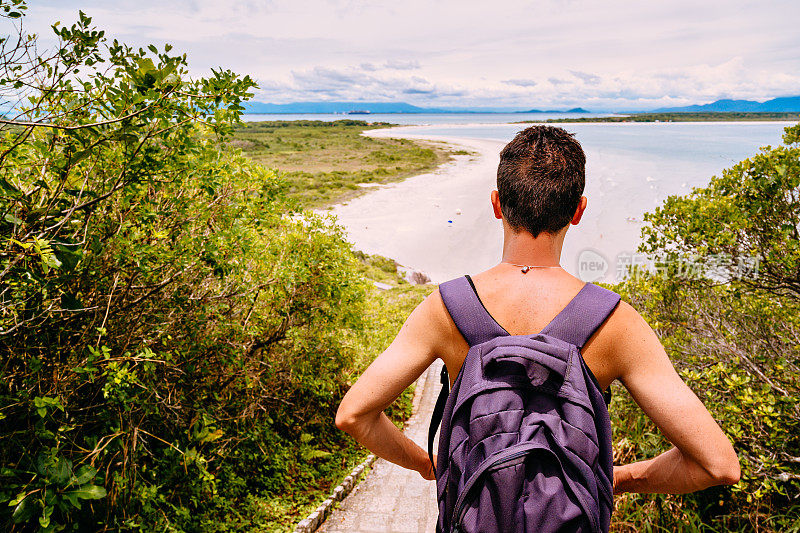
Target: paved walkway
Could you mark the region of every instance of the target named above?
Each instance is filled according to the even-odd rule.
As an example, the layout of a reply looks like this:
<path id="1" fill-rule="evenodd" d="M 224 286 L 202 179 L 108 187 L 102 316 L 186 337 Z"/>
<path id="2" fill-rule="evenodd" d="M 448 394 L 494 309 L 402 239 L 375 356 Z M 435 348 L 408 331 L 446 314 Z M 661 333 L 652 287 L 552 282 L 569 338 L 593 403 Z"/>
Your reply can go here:
<path id="1" fill-rule="evenodd" d="M 379 458 L 366 476 L 317 531 L 327 533 L 434 533 L 437 515 L 435 482 L 425 480 L 416 472 L 399 467 Z M 423 375 L 416 385 L 422 389 L 415 415 L 410 419 L 405 430 L 406 435 L 426 450 L 428 428 L 434 406 L 441 387 L 439 376 L 442 363 L 437 360 Z"/>

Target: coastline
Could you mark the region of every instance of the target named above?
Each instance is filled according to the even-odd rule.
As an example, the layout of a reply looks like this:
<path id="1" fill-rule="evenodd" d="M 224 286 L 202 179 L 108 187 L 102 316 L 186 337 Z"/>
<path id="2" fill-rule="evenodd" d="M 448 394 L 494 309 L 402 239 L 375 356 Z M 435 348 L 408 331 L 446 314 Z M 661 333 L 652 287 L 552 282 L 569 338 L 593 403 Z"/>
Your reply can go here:
<path id="1" fill-rule="evenodd" d="M 642 260 L 638 253 L 644 214 L 658 207 L 668 196 L 688 194 L 694 187 L 704 187 L 711 177 L 780 138 L 778 130 L 785 123 L 733 122 L 655 123 L 575 124 L 574 131 L 580 136 L 587 158 L 585 195 L 590 201 L 580 225 L 567 232 L 562 253 L 562 267 L 585 281 L 620 282 L 626 263 Z M 424 272 L 435 283 L 487 269 L 496 264 L 502 254 L 502 225 L 493 216 L 489 199 L 490 190 L 494 190 L 499 153 L 515 130 L 523 129 L 525 125 L 461 125 L 409 126 L 364 131 L 364 135 L 441 142 L 474 153 L 468 156 L 458 155 L 432 172 L 423 173 L 392 184 L 372 188 L 367 194 L 333 207 L 328 213 L 334 214 L 357 250 L 391 258 L 406 267 Z M 748 132 L 746 137 L 726 135 L 731 131 Z M 709 128 L 718 135 L 699 135 Z M 591 272 L 583 267 L 592 264 Z"/>
<path id="2" fill-rule="evenodd" d="M 494 187 L 496 171 L 500 150 L 505 143 L 498 141 L 409 133 L 408 129 L 419 127 L 403 127 L 369 130 L 362 134 L 374 137 L 390 137 L 431 142 L 446 143 L 450 148 L 470 152 L 465 155 L 456 155 L 432 171 L 416 175 L 395 183 L 377 186 L 368 193 L 335 205 L 327 212 L 337 217 L 337 223 L 345 228 L 349 239 L 357 249 L 369 254 L 377 254 L 391 258 L 403 266 L 423 272 L 436 284 L 469 272 L 487 269 L 493 264 L 487 257 L 496 258 L 501 256 L 502 226 L 494 217 L 490 207 L 489 196 Z M 482 250 L 479 255 L 470 252 L 476 249 Z"/>

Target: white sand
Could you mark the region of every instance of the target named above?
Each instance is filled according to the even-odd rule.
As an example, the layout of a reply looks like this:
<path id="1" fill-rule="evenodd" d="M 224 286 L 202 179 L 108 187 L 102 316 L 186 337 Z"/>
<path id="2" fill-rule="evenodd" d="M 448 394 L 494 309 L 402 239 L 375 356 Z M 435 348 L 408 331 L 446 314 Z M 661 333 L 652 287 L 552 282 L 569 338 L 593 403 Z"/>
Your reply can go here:
<path id="1" fill-rule="evenodd" d="M 369 135 L 377 137 L 397 137 L 443 141 L 477 154 L 454 156 L 454 161 L 444 164 L 435 171 L 377 188 L 344 204 L 335 206 L 332 211 L 358 250 L 393 258 L 401 264 L 425 272 L 436 283 L 468 273 L 486 269 L 499 261 L 502 243 L 502 224 L 493 217 L 489 198 L 495 184 L 497 166 L 503 143 L 493 141 L 404 134 L 404 127 L 369 131 Z"/>
<path id="2" fill-rule="evenodd" d="M 643 213 L 653 211 L 670 195 L 684 195 L 696 186 L 705 186 L 713 175 L 780 137 L 781 123 L 766 128 L 762 125 L 727 123 L 715 126 L 704 123 L 658 124 L 619 124 L 576 126 L 577 138 L 582 142 L 587 159 L 585 195 L 589 204 L 580 224 L 568 230 L 560 262 L 566 270 L 588 281 L 618 281 L 625 264 L 645 258 L 635 254 L 640 241 Z M 356 248 L 394 258 L 405 266 L 424 271 L 436 282 L 485 269 L 499 262 L 501 251 L 501 224 L 492 216 L 489 195 L 495 184 L 496 170 L 503 141 L 490 139 L 510 139 L 520 125 L 477 125 L 413 126 L 375 130 L 368 134 L 378 137 L 396 137 L 444 141 L 480 154 L 476 156 L 456 156 L 456 160 L 432 172 L 396 184 L 380 187 L 334 210 Z M 649 136 L 649 142 L 632 142 L 632 136 Z M 483 140 L 474 137 L 482 131 L 486 131 Z M 473 138 L 459 137 L 460 130 Z"/>
<path id="3" fill-rule="evenodd" d="M 475 273 L 493 266 L 500 260 L 502 247 L 502 226 L 493 216 L 489 199 L 496 182 L 496 172 L 503 141 L 430 135 L 423 132 L 428 128 L 411 126 L 369 131 L 368 135 L 441 141 L 477 153 L 473 156 L 455 156 L 455 161 L 443 165 L 434 172 L 413 177 L 401 182 L 380 187 L 345 204 L 335 206 L 332 211 L 357 249 L 393 258 L 403 265 L 427 273 L 435 283 L 468 273 Z M 678 175 L 691 186 L 707 182 L 707 171 L 691 172 L 692 164 L 667 168 L 657 158 L 635 153 L 623 153 L 600 149 L 587 149 L 587 180 L 585 194 L 589 200 L 581 224 L 569 227 L 560 263 L 569 272 L 587 281 L 619 281 L 619 267 L 635 253 L 640 237 L 642 213 L 659 205 L 667 195 L 686 192 L 687 184 L 677 182 L 673 176 Z"/>

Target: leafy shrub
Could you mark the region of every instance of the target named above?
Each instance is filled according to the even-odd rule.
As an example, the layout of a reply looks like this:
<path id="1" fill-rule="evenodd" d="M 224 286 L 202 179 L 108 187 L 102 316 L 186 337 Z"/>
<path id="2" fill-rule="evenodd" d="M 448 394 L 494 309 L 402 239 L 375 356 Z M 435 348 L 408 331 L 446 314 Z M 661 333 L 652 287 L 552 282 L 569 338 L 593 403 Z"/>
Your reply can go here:
<path id="1" fill-rule="evenodd" d="M 187 78 L 186 58 L 154 49 L 136 50 L 106 39 L 82 12 L 77 25 L 54 28 L 60 40 L 57 55 L 40 57 L 31 46 L 8 58 L 1 84 L 12 94 L 27 98 L 7 118 L 0 142 L 0 431 L 0 526 L 5 530 L 133 530 L 210 531 L 241 518 L 239 503 L 263 496 L 318 487 L 342 468 L 352 445 L 330 423 L 355 357 L 341 331 L 361 328 L 364 287 L 357 262 L 339 231 L 317 216 L 296 212 L 284 197 L 284 184 L 278 176 L 219 143 L 229 137 L 253 82 L 223 70 L 196 82 Z"/>
<path id="2" fill-rule="evenodd" d="M 742 463 L 742 479 L 737 485 L 681 496 L 624 495 L 617 500 L 617 530 L 685 531 L 800 531 L 800 361 L 800 304 L 796 288 L 797 280 L 800 167 L 800 126 L 787 128 L 783 146 L 765 149 L 712 179 L 708 187 L 694 189 L 688 196 L 668 198 L 664 205 L 646 216 L 642 249 L 658 259 L 659 272 L 634 271 L 627 280 L 614 288 L 636 307 L 656 330 L 685 381 L 698 395 L 732 441 Z M 628 394 L 620 393 L 612 404 L 617 460 L 626 461 L 654 456 L 669 447 L 657 430 L 637 408 Z"/>

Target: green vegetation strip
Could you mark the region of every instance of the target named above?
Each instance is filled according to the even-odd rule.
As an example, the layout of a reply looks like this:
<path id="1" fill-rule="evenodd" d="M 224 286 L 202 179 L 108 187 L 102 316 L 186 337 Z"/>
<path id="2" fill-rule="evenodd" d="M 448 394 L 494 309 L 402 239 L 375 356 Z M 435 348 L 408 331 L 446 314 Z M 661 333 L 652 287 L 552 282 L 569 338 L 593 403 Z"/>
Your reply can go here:
<path id="1" fill-rule="evenodd" d="M 368 191 L 368 186 L 388 183 L 432 170 L 460 151 L 453 152 L 443 143 L 368 137 L 361 134 L 366 130 L 389 127 L 384 123 L 371 124 L 363 121 L 343 120 L 332 122 L 302 120 L 296 121 L 250 122 L 237 127 L 234 139 L 229 142 L 230 146 L 240 148 L 250 158 L 266 167 L 278 169 L 288 197 L 296 200 L 304 207 L 318 208 L 341 202 Z"/>
<path id="2" fill-rule="evenodd" d="M 792 112 L 680 112 L 672 113 L 639 113 L 620 116 L 567 118 L 549 119 L 542 122 L 551 123 L 614 123 L 637 122 L 703 122 L 736 121 L 800 121 L 800 113 Z M 522 121 L 521 123 L 537 123 L 540 121 Z"/>

